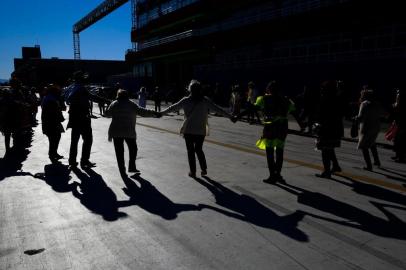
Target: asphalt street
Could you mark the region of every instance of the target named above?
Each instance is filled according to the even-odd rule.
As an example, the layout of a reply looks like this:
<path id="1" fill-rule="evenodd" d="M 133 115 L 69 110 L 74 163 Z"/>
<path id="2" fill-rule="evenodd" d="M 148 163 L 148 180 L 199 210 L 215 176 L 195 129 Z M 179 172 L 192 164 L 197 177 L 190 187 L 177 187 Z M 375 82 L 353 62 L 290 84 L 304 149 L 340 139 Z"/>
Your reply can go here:
<path id="1" fill-rule="evenodd" d="M 208 166 L 208 178 L 189 178 L 185 142 L 178 132 L 182 122 L 182 115 L 173 114 L 159 118 L 137 118 L 138 149 L 137 166 L 142 175 L 122 179 L 117 168 L 113 145 L 106 139 L 110 119 L 98 116 L 92 122 L 94 140 L 90 160 L 98 165 L 90 170 L 68 170 L 67 162 L 70 140 L 70 129 L 62 135 L 59 151 L 65 157 L 60 165 L 52 165 L 47 156 L 48 142 L 39 125 L 35 127 L 25 153 L 15 160 L 0 159 L 0 269 L 256 269 L 406 269 L 406 165 L 391 162 L 392 150 L 378 148 L 383 166 L 371 172 L 363 170 L 363 159 L 354 142 L 343 141 L 337 153 L 343 172 L 330 179 L 323 179 L 313 176 L 322 169 L 320 153 L 315 150 L 314 138 L 290 134 L 286 142 L 285 161 L 282 173 L 287 183 L 271 185 L 261 181 L 268 176 L 265 153 L 254 146 L 262 130 L 261 126 L 238 122 L 234 124 L 224 117 L 210 116 L 210 133 L 204 145 Z M 0 135 L 0 157 L 4 154 L 4 138 Z"/>

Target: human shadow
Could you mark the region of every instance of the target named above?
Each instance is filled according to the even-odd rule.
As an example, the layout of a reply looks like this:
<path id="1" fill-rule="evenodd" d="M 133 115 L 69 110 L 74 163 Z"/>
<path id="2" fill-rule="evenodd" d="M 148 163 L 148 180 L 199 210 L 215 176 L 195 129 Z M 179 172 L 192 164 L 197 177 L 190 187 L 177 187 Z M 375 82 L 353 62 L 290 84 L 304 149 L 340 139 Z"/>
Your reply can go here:
<path id="1" fill-rule="evenodd" d="M 153 185 L 150 182 L 138 175 L 135 175 L 130 178 L 126 176 L 122 176 L 124 183 L 126 186 L 123 190 L 125 194 L 129 197 L 129 201 L 123 201 L 119 202 L 119 207 L 125 207 L 133 205 L 137 205 L 146 211 L 152 214 L 158 215 L 167 220 L 171 220 L 176 219 L 180 212 L 189 211 L 198 211 L 202 209 L 196 205 L 190 204 L 183 204 L 175 203 L 163 194 Z M 137 182 L 139 185 L 138 187 Z"/>
<path id="2" fill-rule="evenodd" d="M 31 175 L 30 173 L 21 171 L 23 163 L 28 157 L 30 151 L 28 150 L 31 146 L 33 135 L 33 131 L 32 129 L 26 130 L 17 134 L 13 135 L 13 146 L 0 160 L 0 181 L 1 181 L 8 177 L 17 176 Z"/>
<path id="3" fill-rule="evenodd" d="M 195 178 L 196 181 L 208 189 L 214 196 L 217 204 L 229 210 L 226 210 L 209 205 L 202 204 L 200 205 L 204 208 L 210 209 L 230 217 L 234 218 L 265 228 L 277 231 L 289 237 L 298 241 L 304 242 L 308 242 L 308 237 L 304 232 L 297 228 L 298 223 L 303 219 L 303 215 L 297 211 L 291 214 L 284 216 L 280 216 L 250 196 L 243 194 L 239 194 L 213 180 L 208 177 L 203 177 L 205 179 Z"/>
<path id="4" fill-rule="evenodd" d="M 52 163 L 44 166 L 44 173 L 36 173 L 33 177 L 43 180 L 57 192 L 69 192 L 73 190 L 74 185 L 69 183 L 71 178 L 70 173 L 68 166 L 61 163 Z"/>
<path id="5" fill-rule="evenodd" d="M 303 214 L 322 220 L 353 228 L 374 234 L 375 235 L 389 238 L 402 239 L 402 240 L 406 239 L 406 233 L 405 229 L 406 225 L 403 221 L 388 211 L 382 212 L 386 215 L 387 219 L 378 217 L 351 205 L 334 199 L 321 193 L 309 191 L 308 190 L 285 183 L 286 184 L 276 184 L 277 186 L 298 197 L 298 202 L 304 205 L 335 216 L 342 219 L 337 219 L 303 211 L 302 212 Z"/>
<path id="6" fill-rule="evenodd" d="M 382 187 L 357 181 L 347 176 L 341 175 L 337 175 L 342 178 L 347 180 L 351 182 L 347 182 L 337 179 L 330 179 L 336 182 L 347 186 L 352 188 L 353 191 L 361 195 L 383 200 L 403 205 L 406 205 L 406 196 L 402 194 L 383 188 Z"/>
<path id="7" fill-rule="evenodd" d="M 118 207 L 117 198 L 115 194 L 107 185 L 103 179 L 101 175 L 98 174 L 90 168 L 83 171 L 78 168 L 74 168 L 72 171 L 79 179 L 81 183 L 74 182 L 73 185 L 72 192 L 75 197 L 79 199 L 82 204 L 91 211 L 102 216 L 104 220 L 109 221 L 114 221 L 121 217 L 125 217 L 126 214 L 118 211 Z"/>
<path id="8" fill-rule="evenodd" d="M 400 178 L 404 181 L 406 181 L 406 175 L 393 170 L 388 169 L 386 168 L 380 167 L 379 169 L 388 173 L 391 173 L 399 176 L 403 178 Z"/>

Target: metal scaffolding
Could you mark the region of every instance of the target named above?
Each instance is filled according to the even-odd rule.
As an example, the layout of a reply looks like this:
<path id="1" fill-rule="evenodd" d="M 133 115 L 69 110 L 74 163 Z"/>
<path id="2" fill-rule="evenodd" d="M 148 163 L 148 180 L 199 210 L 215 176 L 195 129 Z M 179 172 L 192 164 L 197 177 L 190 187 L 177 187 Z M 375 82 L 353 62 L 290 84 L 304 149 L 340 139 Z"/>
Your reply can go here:
<path id="1" fill-rule="evenodd" d="M 98 21 L 112 12 L 130 0 L 106 0 L 85 16 L 73 25 L 73 32 L 74 54 L 74 59 L 80 59 L 80 42 L 79 33 Z"/>

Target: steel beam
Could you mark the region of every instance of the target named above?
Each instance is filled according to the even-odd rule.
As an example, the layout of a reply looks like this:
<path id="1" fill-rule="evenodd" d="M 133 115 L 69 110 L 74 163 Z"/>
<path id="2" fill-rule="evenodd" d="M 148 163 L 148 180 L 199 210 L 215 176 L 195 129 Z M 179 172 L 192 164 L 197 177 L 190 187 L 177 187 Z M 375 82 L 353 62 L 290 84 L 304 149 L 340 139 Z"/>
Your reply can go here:
<path id="1" fill-rule="evenodd" d="M 106 0 L 84 17 L 76 23 L 74 24 L 73 29 L 73 33 L 79 33 L 98 21 L 121 6 L 127 2 L 129 1 L 127 0 Z"/>

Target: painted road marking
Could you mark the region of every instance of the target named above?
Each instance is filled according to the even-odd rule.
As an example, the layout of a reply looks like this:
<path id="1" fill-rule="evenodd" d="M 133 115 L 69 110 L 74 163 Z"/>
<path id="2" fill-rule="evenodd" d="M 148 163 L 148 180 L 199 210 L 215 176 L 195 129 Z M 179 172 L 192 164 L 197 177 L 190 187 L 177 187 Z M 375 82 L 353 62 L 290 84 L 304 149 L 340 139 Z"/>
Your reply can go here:
<path id="1" fill-rule="evenodd" d="M 354 174 L 346 172 L 334 173 L 344 177 L 348 177 L 354 180 L 389 188 L 403 192 L 406 192 L 406 187 L 398 184 L 387 182 L 383 180 L 369 177 L 367 176 Z M 205 142 L 220 146 L 231 149 L 243 152 L 257 155 L 262 156 L 266 156 L 265 152 L 237 145 L 232 144 L 224 143 L 210 139 L 205 139 Z M 285 161 L 294 164 L 305 167 L 311 168 L 316 170 L 323 171 L 324 168 L 322 166 L 310 163 L 292 159 L 284 158 Z M 137 124 L 145 127 L 162 131 L 173 134 L 179 135 L 179 132 L 177 132 L 170 130 L 150 125 L 141 123 L 137 123 Z"/>

